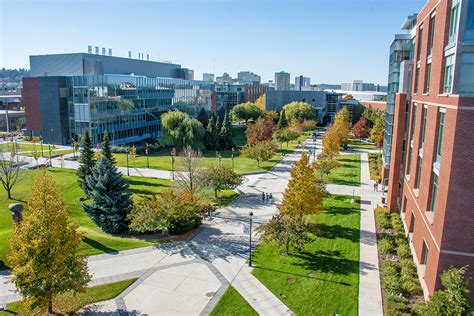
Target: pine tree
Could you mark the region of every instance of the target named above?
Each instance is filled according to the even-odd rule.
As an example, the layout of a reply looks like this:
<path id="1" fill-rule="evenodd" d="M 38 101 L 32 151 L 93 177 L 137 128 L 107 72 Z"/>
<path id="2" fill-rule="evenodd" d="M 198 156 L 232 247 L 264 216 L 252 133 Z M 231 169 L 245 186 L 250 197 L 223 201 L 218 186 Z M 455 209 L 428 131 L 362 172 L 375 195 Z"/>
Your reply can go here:
<path id="1" fill-rule="evenodd" d="M 107 131 L 104 134 L 103 138 L 101 154 L 102 157 L 109 159 L 109 161 L 113 164 L 115 164 L 115 160 L 111 151 L 111 148 L 109 139 L 109 135 Z"/>
<path id="2" fill-rule="evenodd" d="M 13 282 L 25 300 L 28 309 L 37 309 L 43 313 L 47 307 L 52 314 L 52 302 L 54 297 L 59 294 L 71 291 L 79 292 L 84 290 L 90 278 L 87 272 L 87 259 L 77 256 L 82 238 L 78 231 L 78 225 L 69 223 L 67 208 L 56 185 L 51 178 L 43 174 L 35 178 L 32 188 L 32 194 L 28 204 L 29 211 L 25 216 L 22 222 L 14 227 L 14 232 L 10 241 L 10 250 L 8 261 L 12 268 Z"/>
<path id="3" fill-rule="evenodd" d="M 130 210 L 132 204 L 131 195 L 128 191 L 128 184 L 118 171 L 116 167 L 106 158 L 102 158 L 93 169 L 91 175 L 87 176 L 87 183 L 91 190 L 90 195 L 93 200 L 90 204 L 82 204 L 84 209 L 98 226 L 104 231 L 110 233 L 119 233 L 127 230 L 127 216 Z"/>
<path id="4" fill-rule="evenodd" d="M 209 117 L 207 111 L 206 111 L 203 106 L 197 116 L 198 122 L 199 120 L 205 129 L 208 125 L 209 121 Z"/>
<path id="5" fill-rule="evenodd" d="M 81 141 L 81 146 L 79 163 L 80 165 L 77 171 L 78 181 L 80 186 L 86 195 L 89 196 L 89 188 L 87 184 L 86 177 L 92 173 L 92 170 L 95 164 L 94 153 L 92 146 L 92 142 L 88 131 L 86 131 Z"/>
<path id="6" fill-rule="evenodd" d="M 220 141 L 221 149 L 225 150 L 232 149 L 230 148 L 234 147 L 232 129 L 229 112 L 227 111 L 226 110 L 224 117 L 221 129 L 220 130 Z"/>
<path id="7" fill-rule="evenodd" d="M 215 150 L 219 148 L 219 131 L 217 128 L 218 123 L 217 122 L 218 118 L 213 114 L 210 119 L 206 130 L 206 148 L 210 150 Z"/>
<path id="8" fill-rule="evenodd" d="M 288 124 L 286 116 L 285 111 L 283 108 L 281 112 L 280 113 L 280 117 L 277 126 L 277 130 L 280 130 L 284 128 L 288 127 Z"/>

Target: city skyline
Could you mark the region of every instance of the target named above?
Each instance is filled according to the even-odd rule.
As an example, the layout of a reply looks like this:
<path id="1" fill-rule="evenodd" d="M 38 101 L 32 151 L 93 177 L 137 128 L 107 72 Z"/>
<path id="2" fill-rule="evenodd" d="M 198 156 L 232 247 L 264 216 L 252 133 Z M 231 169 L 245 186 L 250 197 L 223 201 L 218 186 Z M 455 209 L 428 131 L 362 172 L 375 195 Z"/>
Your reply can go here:
<path id="1" fill-rule="evenodd" d="M 111 48 L 114 56 L 127 57 L 128 51 L 132 51 L 132 57 L 137 59 L 138 53 L 149 54 L 151 60 L 168 60 L 194 70 L 195 79 L 202 79 L 202 73 L 213 73 L 218 76 L 225 72 L 235 77 L 239 71 L 251 71 L 261 76 L 263 82 L 274 79 L 274 73 L 282 70 L 290 73 L 292 78 L 301 75 L 311 78 L 312 83 L 335 83 L 350 82 L 355 79 L 386 85 L 387 80 L 388 44 L 399 30 L 401 21 L 407 16 L 406 12 L 418 12 L 425 1 L 386 1 L 379 3 L 372 1 L 355 1 L 341 0 L 328 3 L 319 1 L 275 2 L 262 1 L 249 7 L 250 2 L 224 1 L 204 1 L 197 3 L 186 1 L 135 2 L 133 16 L 127 16 L 128 2 L 105 2 L 96 4 L 88 0 L 66 5 L 58 1 L 2 1 L 1 3 L 1 68 L 29 68 L 29 55 L 62 53 L 67 52 L 87 52 L 87 45 Z M 71 18 L 71 12 L 80 17 L 79 21 Z M 284 44 L 280 38 L 288 39 Z"/>

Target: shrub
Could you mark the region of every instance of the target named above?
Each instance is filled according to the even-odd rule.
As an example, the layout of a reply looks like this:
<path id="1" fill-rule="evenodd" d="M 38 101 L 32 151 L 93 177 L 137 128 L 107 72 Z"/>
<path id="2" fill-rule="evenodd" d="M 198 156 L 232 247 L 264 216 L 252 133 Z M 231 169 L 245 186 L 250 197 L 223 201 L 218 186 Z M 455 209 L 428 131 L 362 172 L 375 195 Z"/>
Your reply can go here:
<path id="1" fill-rule="evenodd" d="M 385 255 L 393 253 L 394 249 L 392 240 L 387 236 L 383 236 L 385 237 L 380 238 L 378 242 L 379 251 L 383 254 L 385 254 Z"/>
<path id="2" fill-rule="evenodd" d="M 406 316 L 410 315 L 410 309 L 408 300 L 403 297 L 399 296 L 392 295 L 388 295 L 385 299 L 384 310 L 384 315 L 389 316 Z"/>
<path id="3" fill-rule="evenodd" d="M 379 227 L 383 229 L 390 229 L 392 226 L 390 218 L 390 214 L 386 208 L 380 208 L 380 207 L 375 209 L 376 221 Z"/>
<path id="4" fill-rule="evenodd" d="M 404 232 L 404 227 L 401 219 L 397 213 L 391 215 L 391 224 L 393 229 L 395 233 L 399 234 L 403 234 Z"/>
<path id="5" fill-rule="evenodd" d="M 403 292 L 410 296 L 413 296 L 422 294 L 422 290 L 419 282 L 417 276 L 416 267 L 411 259 L 402 259 L 400 263 L 401 268 L 400 271 L 400 281 Z"/>
<path id="6" fill-rule="evenodd" d="M 397 254 L 400 259 L 410 259 L 411 257 L 411 252 L 409 247 L 407 243 L 406 242 L 398 245 Z"/>
<path id="7" fill-rule="evenodd" d="M 388 293 L 393 294 L 399 294 L 401 291 L 401 287 L 399 279 L 398 266 L 397 264 L 391 261 L 386 259 L 387 260 L 383 260 L 381 265 L 383 274 L 383 284 L 384 288 Z"/>

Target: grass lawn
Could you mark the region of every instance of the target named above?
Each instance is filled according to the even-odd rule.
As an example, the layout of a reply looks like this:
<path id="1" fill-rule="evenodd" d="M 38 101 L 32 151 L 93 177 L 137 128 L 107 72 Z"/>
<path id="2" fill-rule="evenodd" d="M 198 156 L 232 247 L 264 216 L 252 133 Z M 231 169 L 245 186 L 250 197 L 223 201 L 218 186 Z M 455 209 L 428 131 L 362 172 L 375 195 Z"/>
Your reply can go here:
<path id="1" fill-rule="evenodd" d="M 259 315 L 231 285 L 228 288 L 210 314 L 212 316 L 230 315 L 235 316 L 248 316 Z"/>
<path id="2" fill-rule="evenodd" d="M 34 147 L 32 143 L 16 143 L 18 151 L 21 152 L 26 151 L 30 151 L 34 149 Z M 7 152 L 10 152 L 14 147 L 14 143 L 9 142 L 7 143 L 0 143 L 0 150 Z M 41 148 L 40 144 L 36 144 L 36 149 L 38 150 L 42 149 Z M 48 147 L 49 146 L 45 145 L 43 147 L 46 153 Z"/>
<path id="3" fill-rule="evenodd" d="M 340 167 L 336 169 L 332 170 L 328 177 L 322 176 L 326 183 L 353 186 L 360 186 L 360 154 L 352 154 L 350 155 L 340 155 L 336 157 L 340 164 Z M 316 176 L 320 176 L 319 172 Z"/>
<path id="4" fill-rule="evenodd" d="M 71 149 L 52 149 L 51 152 L 51 154 L 53 157 L 58 156 L 62 154 L 64 155 L 73 153 L 73 150 Z M 43 157 L 49 158 L 49 152 L 48 147 L 44 147 L 43 150 Z M 21 155 L 26 156 L 28 156 L 32 157 L 33 155 L 34 154 L 30 151 L 25 151 L 27 152 L 22 152 Z M 41 149 L 37 147 L 37 151 L 41 154 Z"/>
<path id="5" fill-rule="evenodd" d="M 53 300 L 53 308 L 56 313 L 67 314 L 73 313 L 86 305 L 115 298 L 137 280 L 135 279 L 126 280 L 87 288 L 84 293 L 78 293 L 75 295 L 72 293 L 67 293 L 60 295 Z M 35 313 L 28 313 L 23 310 L 21 302 L 8 303 L 5 312 L 0 312 L 0 315 L 5 315 L 18 314 L 22 315 L 33 314 L 37 314 Z M 39 316 L 41 313 L 37 313 Z"/>
<path id="6" fill-rule="evenodd" d="M 303 142 L 308 137 L 307 133 L 301 135 L 299 139 L 289 143 L 287 148 L 285 143 L 283 147 L 278 149 L 276 155 L 270 160 L 265 162 L 261 162 L 259 167 L 256 161 L 240 155 L 240 151 L 237 147 L 234 152 L 234 169 L 238 174 L 257 172 L 262 172 L 270 170 L 282 159 L 282 154 L 286 154 L 294 150 L 297 146 L 299 142 Z M 172 170 L 171 148 L 168 148 L 149 155 L 149 164 L 151 169 Z M 219 162 L 219 160 L 216 156 L 216 151 L 205 150 L 203 153 L 202 165 L 206 167 Z M 145 155 L 136 156 L 135 160 L 129 160 L 129 166 L 137 168 L 147 168 L 147 159 Z M 243 128 L 234 128 L 234 141 L 237 146 L 241 146 L 245 145 L 245 136 Z M 228 151 L 218 151 L 222 158 L 221 162 L 232 167 L 232 153 L 229 149 Z M 118 166 L 126 166 L 127 155 L 123 153 L 114 155 Z M 176 158 L 175 169 L 179 164 L 179 158 Z"/>
<path id="7" fill-rule="evenodd" d="M 354 138 L 350 139 L 349 140 L 349 144 L 348 142 L 349 149 L 365 149 L 372 150 L 379 149 L 374 145 L 376 144 L 364 142 L 358 139 L 352 139 Z"/>
<path id="8" fill-rule="evenodd" d="M 153 244 L 153 242 L 130 238 L 115 236 L 102 232 L 93 222 L 83 210 L 77 199 L 84 194 L 78 185 L 75 171 L 71 170 L 52 168 L 54 169 L 46 169 L 46 173 L 51 176 L 59 187 L 63 198 L 67 204 L 71 220 L 79 224 L 81 230 L 85 236 L 80 249 L 81 254 L 90 255 L 104 253 L 111 253 L 122 250 L 147 246 Z M 44 170 L 35 170 L 33 171 L 26 171 L 20 176 L 22 177 L 12 191 L 13 201 L 7 199 L 5 190 L 0 190 L 0 270 L 7 269 L 6 256 L 8 248 L 8 240 L 12 231 L 12 225 L 11 214 L 8 208 L 9 203 L 14 203 L 18 201 L 25 204 L 30 196 L 32 182 L 35 175 L 40 174 Z M 130 191 L 135 195 L 142 196 L 160 192 L 170 187 L 172 184 L 171 180 L 140 177 L 126 177 L 130 185 Z M 213 193 L 210 189 L 202 193 L 204 198 L 211 200 L 212 203 L 219 207 L 224 206 L 237 197 L 238 193 L 230 190 L 220 191 L 218 200 L 214 200 Z"/>
<path id="9" fill-rule="evenodd" d="M 311 221 L 313 241 L 307 244 L 303 253 L 294 252 L 290 257 L 282 255 L 284 249 L 277 249 L 275 244 L 260 243 L 254 253 L 254 260 L 256 267 L 252 273 L 297 315 L 358 315 L 359 252 L 360 203 L 350 204 L 351 196 L 337 195 L 329 195 L 324 199 L 322 212 L 308 217 Z"/>

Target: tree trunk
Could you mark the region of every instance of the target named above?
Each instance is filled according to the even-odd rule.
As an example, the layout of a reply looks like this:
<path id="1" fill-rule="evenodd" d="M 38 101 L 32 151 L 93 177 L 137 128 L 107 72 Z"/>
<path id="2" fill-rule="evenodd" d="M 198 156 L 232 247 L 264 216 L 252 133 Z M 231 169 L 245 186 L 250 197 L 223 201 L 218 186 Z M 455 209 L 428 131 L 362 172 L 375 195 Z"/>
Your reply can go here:
<path id="1" fill-rule="evenodd" d="M 257 165 L 259 168 L 259 160 L 257 160 Z"/>
<path id="2" fill-rule="evenodd" d="M 7 193 L 7 196 L 10 201 L 12 198 L 11 193 L 11 189 L 6 189 Z"/>
<path id="3" fill-rule="evenodd" d="M 215 194 L 216 199 L 218 196 L 217 191 L 218 193 L 217 189 L 214 190 Z"/>
<path id="4" fill-rule="evenodd" d="M 285 255 L 288 256 L 289 256 L 289 241 L 286 241 L 285 246 Z"/>
<path id="5" fill-rule="evenodd" d="M 53 315 L 54 313 L 53 308 L 52 299 L 49 299 L 48 306 L 48 315 Z"/>

